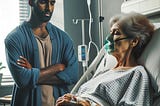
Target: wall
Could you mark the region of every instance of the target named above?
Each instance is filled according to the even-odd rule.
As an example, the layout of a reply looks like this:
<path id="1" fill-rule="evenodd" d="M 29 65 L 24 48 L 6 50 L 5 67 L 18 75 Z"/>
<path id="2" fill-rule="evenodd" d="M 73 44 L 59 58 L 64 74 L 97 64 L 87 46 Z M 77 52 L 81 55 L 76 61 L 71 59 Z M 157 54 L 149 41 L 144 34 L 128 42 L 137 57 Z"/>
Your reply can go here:
<path id="1" fill-rule="evenodd" d="M 71 38 L 72 38 L 75 45 L 76 53 L 77 53 L 78 48 L 77 50 L 78 45 L 82 44 L 82 37 L 81 22 L 78 22 L 78 24 L 73 24 L 73 21 L 71 20 L 76 19 L 87 19 L 88 17 L 87 5 L 85 1 L 86 0 L 64 0 L 64 30 L 68 33 L 70 34 Z M 87 30 L 89 29 L 85 29 L 86 40 L 86 44 L 88 41 L 88 40 L 87 36 L 89 35 L 86 35 L 88 32 Z M 79 67 L 80 65 L 79 70 L 81 70 L 82 70 L 81 64 L 79 61 Z M 87 27 L 87 23 L 86 21 L 85 28 Z M 81 75 L 81 71 L 80 71 L 80 75 Z"/>
<path id="2" fill-rule="evenodd" d="M 87 1 L 85 0 L 64 0 L 64 28 L 67 33 L 69 33 L 74 42 L 76 51 L 78 46 L 78 45 L 82 44 L 81 33 L 81 23 L 76 24 L 73 24 L 72 19 L 90 18 L 89 17 L 88 9 L 87 5 Z M 115 15 L 116 14 L 120 13 L 121 3 L 122 5 L 123 0 L 102 0 L 103 3 L 102 7 L 103 13 L 102 13 L 104 17 L 105 18 L 103 23 L 104 37 L 105 37 L 109 30 L 108 29 L 108 22 L 111 16 Z M 99 21 L 98 4 L 98 0 L 91 0 L 91 10 L 93 19 L 92 28 L 92 39 L 100 48 L 99 39 Z M 96 53 L 96 48 L 93 46 L 91 46 L 90 60 L 89 63 L 90 64 L 91 62 L 97 54 Z M 88 34 L 88 24 L 86 21 L 85 27 L 86 41 L 87 46 L 89 41 Z M 79 63 L 80 67 L 79 66 L 80 71 L 82 70 L 81 63 Z"/>
<path id="3" fill-rule="evenodd" d="M 109 32 L 109 28 L 108 23 L 110 18 L 115 15 L 121 13 L 121 4 L 122 4 L 124 0 L 101 0 L 103 1 L 102 5 L 103 3 L 103 15 L 105 18 L 104 22 L 103 23 L 104 37 L 106 37 L 106 34 L 110 33 Z"/>

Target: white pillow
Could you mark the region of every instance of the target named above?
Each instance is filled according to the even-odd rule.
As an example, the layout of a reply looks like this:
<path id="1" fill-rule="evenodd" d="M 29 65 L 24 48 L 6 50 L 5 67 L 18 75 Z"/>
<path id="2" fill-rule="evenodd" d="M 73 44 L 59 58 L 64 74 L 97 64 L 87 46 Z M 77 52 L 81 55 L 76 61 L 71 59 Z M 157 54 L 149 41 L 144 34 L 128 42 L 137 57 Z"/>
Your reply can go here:
<path id="1" fill-rule="evenodd" d="M 139 62 L 144 65 L 148 72 L 151 79 L 151 83 L 153 88 L 154 88 L 155 92 L 158 93 L 160 92 L 160 28 L 158 29 L 157 29 L 153 36 L 153 37 L 145 49 L 145 50 L 142 54 L 141 58 L 140 56 Z"/>
<path id="2" fill-rule="evenodd" d="M 117 62 L 116 58 L 114 56 L 110 55 L 107 53 L 106 52 L 103 58 L 98 66 L 97 71 L 96 69 L 95 75 L 100 72 L 102 71 L 106 71 L 106 70 L 114 68 L 116 66 Z"/>

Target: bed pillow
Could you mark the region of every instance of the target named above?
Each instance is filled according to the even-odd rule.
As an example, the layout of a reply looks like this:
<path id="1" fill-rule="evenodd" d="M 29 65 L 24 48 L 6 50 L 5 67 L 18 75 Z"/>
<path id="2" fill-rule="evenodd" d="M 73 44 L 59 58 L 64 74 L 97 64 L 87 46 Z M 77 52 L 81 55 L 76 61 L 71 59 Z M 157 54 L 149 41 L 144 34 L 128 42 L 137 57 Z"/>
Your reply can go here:
<path id="1" fill-rule="evenodd" d="M 150 42 L 145 49 L 141 56 L 139 60 L 140 63 L 144 65 L 148 72 L 150 77 L 152 86 L 154 89 L 156 93 L 160 93 L 160 28 L 158 29 L 157 29 L 153 36 L 153 37 Z"/>

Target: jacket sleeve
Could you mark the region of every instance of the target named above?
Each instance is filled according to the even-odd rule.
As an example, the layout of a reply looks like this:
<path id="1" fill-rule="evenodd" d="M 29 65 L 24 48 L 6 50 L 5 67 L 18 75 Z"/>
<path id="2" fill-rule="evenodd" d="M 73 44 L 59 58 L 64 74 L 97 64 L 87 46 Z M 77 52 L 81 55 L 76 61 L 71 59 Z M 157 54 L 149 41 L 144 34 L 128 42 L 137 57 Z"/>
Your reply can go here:
<path id="1" fill-rule="evenodd" d="M 64 45 L 62 46 L 64 46 L 62 51 L 63 51 L 62 55 L 64 55 L 60 57 L 62 57 L 62 61 L 66 64 L 66 66 L 65 70 L 57 74 L 58 77 L 64 81 L 65 81 L 65 83 L 71 84 L 75 84 L 77 82 L 78 78 L 78 61 L 75 51 L 72 40 L 71 39 L 68 35 L 63 38 Z"/>
<path id="2" fill-rule="evenodd" d="M 17 59 L 19 59 L 19 56 L 23 56 L 27 58 L 28 58 L 30 57 L 26 55 L 27 53 L 25 52 L 28 52 L 24 46 L 23 46 L 26 39 L 25 38 L 21 39 L 23 37 L 19 37 L 22 36 L 21 33 L 11 33 L 6 37 L 5 42 L 6 54 L 6 58 L 9 69 L 16 84 L 19 88 L 22 88 L 27 87 L 32 88 L 36 87 L 36 84 L 38 80 L 39 73 L 39 69 L 37 68 L 33 68 L 30 70 L 22 67 L 17 64 Z M 26 45 L 29 45 L 29 41 L 28 44 Z"/>

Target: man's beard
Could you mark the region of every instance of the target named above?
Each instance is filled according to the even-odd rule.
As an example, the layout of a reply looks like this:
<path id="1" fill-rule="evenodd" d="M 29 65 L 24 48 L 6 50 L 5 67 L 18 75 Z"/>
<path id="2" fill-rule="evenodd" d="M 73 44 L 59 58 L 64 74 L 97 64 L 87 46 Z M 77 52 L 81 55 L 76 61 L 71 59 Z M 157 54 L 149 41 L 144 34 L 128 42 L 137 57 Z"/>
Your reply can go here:
<path id="1" fill-rule="evenodd" d="M 35 15 L 36 13 L 37 19 L 38 17 L 41 22 L 47 22 L 51 19 L 52 15 L 52 11 L 51 13 L 48 9 L 48 11 L 46 10 L 43 11 L 36 7 L 35 6 L 34 10 Z M 45 15 L 48 14 L 48 16 Z"/>

